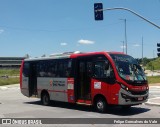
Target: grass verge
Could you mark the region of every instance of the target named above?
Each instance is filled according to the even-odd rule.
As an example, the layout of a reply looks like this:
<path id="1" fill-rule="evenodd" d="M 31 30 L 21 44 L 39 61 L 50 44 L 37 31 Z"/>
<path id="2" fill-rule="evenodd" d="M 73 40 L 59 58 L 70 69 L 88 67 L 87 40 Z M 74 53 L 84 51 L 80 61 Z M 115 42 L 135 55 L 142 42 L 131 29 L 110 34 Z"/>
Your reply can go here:
<path id="1" fill-rule="evenodd" d="M 16 78 L 0 78 L 0 86 L 8 85 L 13 84 L 18 84 L 19 82 L 19 77 L 14 77 Z"/>
<path id="2" fill-rule="evenodd" d="M 148 81 L 149 84 L 160 83 L 160 76 L 149 76 L 147 77 Z"/>
<path id="3" fill-rule="evenodd" d="M 18 76 L 20 71 L 18 70 L 20 69 L 0 69 L 0 76 L 8 75 L 9 76 Z"/>

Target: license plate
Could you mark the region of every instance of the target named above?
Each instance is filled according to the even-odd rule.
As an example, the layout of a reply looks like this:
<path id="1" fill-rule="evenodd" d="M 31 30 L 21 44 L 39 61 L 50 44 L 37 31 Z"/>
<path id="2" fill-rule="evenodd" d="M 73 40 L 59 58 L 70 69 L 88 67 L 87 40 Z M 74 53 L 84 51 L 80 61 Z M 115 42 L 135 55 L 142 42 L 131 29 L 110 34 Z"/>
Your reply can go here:
<path id="1" fill-rule="evenodd" d="M 143 97 L 139 97 L 138 100 L 138 101 L 142 101 L 143 99 Z"/>

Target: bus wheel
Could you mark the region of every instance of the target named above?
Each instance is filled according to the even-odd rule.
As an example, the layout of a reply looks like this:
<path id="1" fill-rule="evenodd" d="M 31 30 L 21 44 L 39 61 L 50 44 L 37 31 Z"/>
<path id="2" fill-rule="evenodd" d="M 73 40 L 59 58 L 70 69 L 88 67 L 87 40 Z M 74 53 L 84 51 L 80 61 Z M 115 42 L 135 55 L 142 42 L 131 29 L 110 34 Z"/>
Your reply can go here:
<path id="1" fill-rule="evenodd" d="M 107 105 L 107 104 L 104 98 L 100 97 L 96 99 L 95 103 L 95 107 L 98 112 L 103 113 L 106 111 Z"/>
<path id="2" fill-rule="evenodd" d="M 47 92 L 43 92 L 45 93 L 42 93 L 41 100 L 42 104 L 46 106 L 50 104 L 50 98 L 48 93 Z"/>

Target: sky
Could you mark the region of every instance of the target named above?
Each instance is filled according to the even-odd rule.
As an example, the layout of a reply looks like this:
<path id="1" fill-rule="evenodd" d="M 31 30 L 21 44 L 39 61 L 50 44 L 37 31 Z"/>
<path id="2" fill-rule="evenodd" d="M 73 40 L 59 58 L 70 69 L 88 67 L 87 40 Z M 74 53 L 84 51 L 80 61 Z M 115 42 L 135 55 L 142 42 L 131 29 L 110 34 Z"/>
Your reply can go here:
<path id="1" fill-rule="evenodd" d="M 104 11 L 104 20 L 100 21 L 95 21 L 94 16 L 94 3 L 102 3 L 104 9 L 108 8 L 121 7 L 127 8 L 132 10 L 136 12 L 151 21 L 160 26 L 160 0 L 0 0 L 0 57 L 15 56 L 20 57 L 28 54 L 32 57 L 40 57 L 45 54 L 47 57 L 51 54 L 58 53 L 76 51 L 86 52 L 105 51 L 115 51 L 122 52 L 126 47 L 122 45 L 125 40 L 125 26 L 124 19 L 126 19 L 127 48 L 127 54 L 128 54 L 136 58 L 142 58 L 142 46 L 143 48 L 143 57 L 154 58 L 152 57 L 157 57 L 157 43 L 160 43 L 160 29 L 152 25 L 129 12 L 124 10 L 112 10 Z M 142 37 L 143 39 L 143 47 L 142 44 Z"/>

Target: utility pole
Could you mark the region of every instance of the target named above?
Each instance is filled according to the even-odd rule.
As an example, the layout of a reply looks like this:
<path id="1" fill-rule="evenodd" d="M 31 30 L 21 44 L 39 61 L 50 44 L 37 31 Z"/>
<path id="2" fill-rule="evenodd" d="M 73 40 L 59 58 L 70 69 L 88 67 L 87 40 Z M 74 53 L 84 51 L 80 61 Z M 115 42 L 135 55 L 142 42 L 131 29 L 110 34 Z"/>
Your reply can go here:
<path id="1" fill-rule="evenodd" d="M 142 67 L 143 65 L 143 35 L 142 37 Z"/>
<path id="2" fill-rule="evenodd" d="M 121 41 L 123 45 L 122 46 L 123 54 L 124 52 L 124 47 L 125 49 L 124 42 L 125 41 Z"/>
<path id="3" fill-rule="evenodd" d="M 153 49 L 153 58 L 155 58 L 155 51 Z"/>
<path id="4" fill-rule="evenodd" d="M 125 43 L 126 55 L 127 53 L 127 47 L 128 49 L 127 44 L 127 37 L 126 24 L 126 19 L 119 19 L 124 21 L 124 33 Z M 124 51 L 123 50 L 123 52 L 124 52 Z"/>

